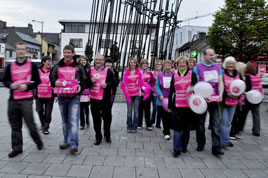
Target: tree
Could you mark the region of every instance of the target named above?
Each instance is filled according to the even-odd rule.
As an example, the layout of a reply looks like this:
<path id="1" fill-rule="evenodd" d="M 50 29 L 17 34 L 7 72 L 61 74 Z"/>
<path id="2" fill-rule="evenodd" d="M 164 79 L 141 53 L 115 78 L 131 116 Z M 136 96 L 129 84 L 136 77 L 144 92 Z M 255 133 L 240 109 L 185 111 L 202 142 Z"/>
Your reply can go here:
<path id="1" fill-rule="evenodd" d="M 89 42 L 90 41 L 88 41 L 85 47 L 85 54 L 88 58 L 90 62 L 93 60 L 93 48 Z"/>
<path id="2" fill-rule="evenodd" d="M 225 57 L 230 55 L 236 57 L 237 60 L 244 61 L 255 60 L 261 56 L 268 56 L 268 9 L 265 0 L 225 0 L 225 6 L 218 11 L 214 16 L 215 18 L 213 23 L 209 30 L 209 42 L 211 47 L 215 49 L 216 53 L 224 56 Z"/>
<path id="3" fill-rule="evenodd" d="M 114 42 L 111 47 L 110 50 L 110 56 L 113 61 L 113 62 L 117 62 L 120 57 L 120 54 L 119 49 L 117 45 L 117 42 Z"/>
<path id="4" fill-rule="evenodd" d="M 75 46 L 71 40 L 69 41 L 69 45 L 73 46 L 75 49 Z"/>

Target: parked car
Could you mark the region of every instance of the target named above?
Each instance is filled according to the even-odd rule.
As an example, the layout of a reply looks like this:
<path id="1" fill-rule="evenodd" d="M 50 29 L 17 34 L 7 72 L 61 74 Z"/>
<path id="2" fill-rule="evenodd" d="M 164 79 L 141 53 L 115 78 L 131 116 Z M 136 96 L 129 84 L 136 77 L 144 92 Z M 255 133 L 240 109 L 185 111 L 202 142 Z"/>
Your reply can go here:
<path id="1" fill-rule="evenodd" d="M 261 83 L 262 85 L 267 87 L 268 85 L 268 73 L 263 73 L 265 74 L 261 74 Z"/>

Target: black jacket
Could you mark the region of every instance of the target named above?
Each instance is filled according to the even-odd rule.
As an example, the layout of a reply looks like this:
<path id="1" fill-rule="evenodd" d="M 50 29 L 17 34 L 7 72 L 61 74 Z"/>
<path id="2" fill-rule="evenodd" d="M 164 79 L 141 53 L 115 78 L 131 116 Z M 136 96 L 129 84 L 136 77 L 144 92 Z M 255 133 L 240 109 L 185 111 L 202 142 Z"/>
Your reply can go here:
<path id="1" fill-rule="evenodd" d="M 83 66 L 75 60 L 74 61 L 74 62 L 68 66 L 74 66 L 76 67 L 76 71 L 75 78 L 78 79 L 78 83 L 81 87 L 81 89 L 80 93 L 84 90 L 85 86 L 86 76 L 86 72 Z M 67 66 L 64 62 L 64 58 L 60 60 L 52 69 L 49 77 L 50 77 L 51 86 L 54 87 L 55 87 L 55 83 L 58 79 L 58 70 L 60 67 L 64 67 Z"/>
<path id="2" fill-rule="evenodd" d="M 115 95 L 116 95 L 118 84 L 119 86 L 120 80 L 119 73 L 116 69 L 112 69 L 112 71 L 114 75 L 114 85 L 112 89 L 113 89 L 113 90 L 112 94 Z"/>
<path id="3" fill-rule="evenodd" d="M 106 79 L 105 83 L 106 81 L 107 86 L 104 90 L 103 102 L 104 101 L 110 101 L 111 95 L 111 89 L 114 88 L 115 84 L 115 81 L 113 72 L 109 69 L 108 68 Z M 86 86 L 87 88 L 91 88 L 93 86 L 93 82 L 91 81 L 90 76 L 91 70 L 89 70 L 87 74 L 87 79 Z M 104 68 L 103 69 L 104 71 Z"/>
<path id="4" fill-rule="evenodd" d="M 37 65 L 35 63 L 31 62 L 32 66 L 32 77 L 31 81 L 33 81 L 29 84 L 27 84 L 27 90 L 32 90 L 34 89 L 41 83 L 39 74 Z M 5 69 L 5 71 L 3 79 L 3 83 L 5 87 L 10 88 L 10 85 L 13 83 L 11 77 L 11 64 L 8 64 Z M 10 99 L 14 100 L 13 99 L 13 91 L 11 88 L 10 93 Z M 20 66 L 24 65 L 26 62 L 26 58 L 25 61 L 22 63 L 18 63 L 16 60 L 16 64 Z M 31 100 L 34 98 L 30 98 L 28 99 L 22 99 L 25 100 Z"/>

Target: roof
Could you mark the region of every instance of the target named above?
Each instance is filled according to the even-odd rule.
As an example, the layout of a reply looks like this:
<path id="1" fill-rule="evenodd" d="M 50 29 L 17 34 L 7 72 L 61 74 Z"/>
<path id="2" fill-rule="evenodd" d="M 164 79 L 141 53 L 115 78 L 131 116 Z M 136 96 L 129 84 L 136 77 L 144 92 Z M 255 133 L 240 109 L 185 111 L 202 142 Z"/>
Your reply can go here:
<path id="1" fill-rule="evenodd" d="M 43 33 L 44 35 L 45 36 L 54 42 L 54 43 L 59 45 L 60 44 L 60 40 L 59 33 Z"/>
<path id="2" fill-rule="evenodd" d="M 192 52 L 194 50 L 201 51 L 206 48 L 207 48 L 208 44 L 208 38 L 206 35 L 205 37 L 199 38 L 198 39 L 191 42 L 186 43 L 182 46 L 180 48 L 176 49 L 176 51 L 181 52 L 186 50 L 191 49 Z"/>
<path id="3" fill-rule="evenodd" d="M 41 45 L 36 39 L 31 37 L 31 36 L 24 34 L 20 32 L 16 32 L 17 35 L 24 41 L 25 41 L 36 44 Z"/>

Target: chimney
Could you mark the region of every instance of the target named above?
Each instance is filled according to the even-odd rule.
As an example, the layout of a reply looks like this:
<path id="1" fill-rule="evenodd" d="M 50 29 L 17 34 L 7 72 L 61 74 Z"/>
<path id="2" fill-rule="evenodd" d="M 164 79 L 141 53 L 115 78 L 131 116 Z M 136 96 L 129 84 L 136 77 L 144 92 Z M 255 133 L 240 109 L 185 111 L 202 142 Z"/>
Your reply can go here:
<path id="1" fill-rule="evenodd" d="M 6 32 L 6 22 L 5 21 L 1 21 L 0 19 L 0 33 L 2 33 Z"/>
<path id="2" fill-rule="evenodd" d="M 28 26 L 28 32 L 32 37 L 34 35 L 33 31 L 33 27 L 32 24 L 29 23 Z"/>
<path id="3" fill-rule="evenodd" d="M 199 32 L 199 36 L 198 34 L 199 38 L 200 39 L 205 39 L 206 37 L 206 33 L 204 32 Z"/>

